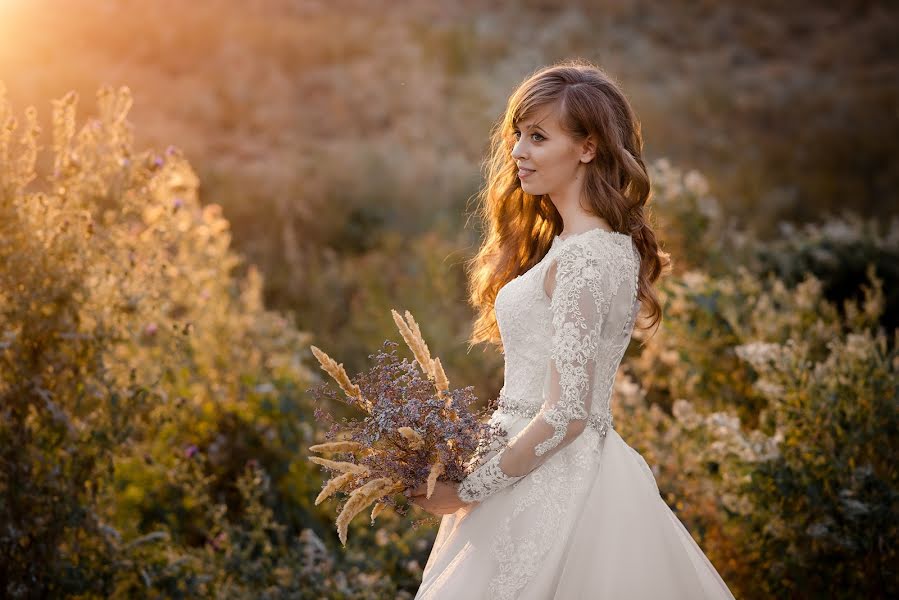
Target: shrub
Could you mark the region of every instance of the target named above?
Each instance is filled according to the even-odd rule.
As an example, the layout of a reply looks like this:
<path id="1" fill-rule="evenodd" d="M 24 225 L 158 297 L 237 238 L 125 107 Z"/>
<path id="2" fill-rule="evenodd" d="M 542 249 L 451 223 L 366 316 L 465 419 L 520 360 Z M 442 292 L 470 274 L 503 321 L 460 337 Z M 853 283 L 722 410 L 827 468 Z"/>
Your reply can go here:
<path id="1" fill-rule="evenodd" d="M 20 128 L 0 87 L 0 579 L 5 597 L 101 597 L 170 596 L 260 597 L 297 589 L 308 597 L 362 598 L 393 594 L 394 583 L 358 567 L 346 567 L 330 556 L 313 568 L 308 557 L 327 550 L 314 534 L 310 492 L 316 477 L 299 465 L 298 449 L 311 441 L 311 428 L 303 422 L 307 409 L 297 391 L 316 378 L 299 357 L 310 336 L 294 329 L 292 317 L 266 311 L 261 300 L 262 278 L 252 265 L 241 278 L 234 272 L 242 261 L 230 248 L 229 227 L 216 204 L 199 205 L 197 177 L 179 150 L 134 152 L 127 114 L 132 102 L 128 89 L 98 91 L 99 115 L 76 130 L 74 93 L 53 103 L 52 152 L 47 173 L 40 175 L 39 128 L 36 111 L 30 107 Z"/>
<path id="2" fill-rule="evenodd" d="M 762 242 L 750 234 L 738 239 L 739 258 L 724 252 L 711 273 L 700 264 L 688 264 L 661 285 L 666 319 L 639 355 L 628 359 L 617 387 L 616 420 L 623 437 L 644 454 L 656 473 L 666 500 L 686 523 L 733 589 L 762 597 L 891 597 L 899 586 L 892 567 L 897 530 L 895 520 L 898 481 L 894 440 L 897 433 L 898 331 L 883 328 L 889 297 L 876 266 L 890 262 L 884 240 L 851 215 L 845 223 L 806 227 L 807 236 L 823 241 L 796 241 L 791 228 L 784 226 L 785 239 Z M 831 297 L 833 288 L 803 265 L 815 244 L 826 245 L 833 264 L 850 264 L 865 271 L 866 283 Z M 674 224 L 702 220 L 690 216 L 696 204 L 689 194 L 675 194 L 660 206 L 660 215 Z M 849 232 L 855 243 L 833 244 L 819 230 Z M 788 284 L 758 258 L 775 254 Z M 695 237 L 708 240 L 715 221 L 698 226 Z M 849 258 L 862 247 L 865 260 Z"/>

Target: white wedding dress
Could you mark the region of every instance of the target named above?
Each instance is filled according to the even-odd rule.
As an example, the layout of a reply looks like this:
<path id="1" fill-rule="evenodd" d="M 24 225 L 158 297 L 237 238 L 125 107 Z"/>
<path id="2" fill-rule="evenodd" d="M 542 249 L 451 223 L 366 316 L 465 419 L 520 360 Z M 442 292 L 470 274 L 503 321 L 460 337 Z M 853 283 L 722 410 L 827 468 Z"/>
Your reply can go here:
<path id="1" fill-rule="evenodd" d="M 616 372 L 631 337 L 636 314 L 639 256 L 630 236 L 597 228 L 555 240 L 542 260 L 501 288 L 494 303 L 505 355 L 505 380 L 498 408 L 490 419 L 504 428 L 509 438 L 497 442 L 459 486 L 460 497 L 472 503 L 442 518 L 416 600 L 544 600 L 607 599 L 612 600 L 733 598 L 731 592 L 693 538 L 662 499 L 653 474 L 642 456 L 625 442 L 612 427 L 610 400 Z"/>

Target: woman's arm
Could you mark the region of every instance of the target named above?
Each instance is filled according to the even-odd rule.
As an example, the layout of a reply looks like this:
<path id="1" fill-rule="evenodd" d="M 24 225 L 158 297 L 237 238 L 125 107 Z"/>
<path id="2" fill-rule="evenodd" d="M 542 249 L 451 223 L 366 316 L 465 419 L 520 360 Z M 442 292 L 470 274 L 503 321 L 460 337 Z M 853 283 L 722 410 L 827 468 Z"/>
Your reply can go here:
<path id="1" fill-rule="evenodd" d="M 578 437 L 585 429 L 590 411 L 597 374 L 597 357 L 601 349 L 600 336 L 614 297 L 625 293 L 629 302 L 633 293 L 633 282 L 623 275 L 624 270 L 607 256 L 600 256 L 591 248 L 576 244 L 569 244 L 563 248 L 548 270 L 545 283 L 551 288 L 552 334 L 547 379 L 543 392 L 544 401 L 538 414 L 494 456 L 466 477 L 459 486 L 459 498 L 467 502 L 480 501 L 499 490 L 518 481 Z"/>

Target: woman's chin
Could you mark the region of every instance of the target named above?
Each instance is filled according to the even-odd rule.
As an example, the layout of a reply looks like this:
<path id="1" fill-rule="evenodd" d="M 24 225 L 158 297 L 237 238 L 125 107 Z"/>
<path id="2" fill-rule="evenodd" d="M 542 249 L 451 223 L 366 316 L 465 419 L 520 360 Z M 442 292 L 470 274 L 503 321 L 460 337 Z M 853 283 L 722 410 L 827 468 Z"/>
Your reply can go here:
<path id="1" fill-rule="evenodd" d="M 526 182 L 521 182 L 521 189 L 525 192 L 533 196 L 537 196 L 545 194 L 541 189 L 533 185 Z"/>

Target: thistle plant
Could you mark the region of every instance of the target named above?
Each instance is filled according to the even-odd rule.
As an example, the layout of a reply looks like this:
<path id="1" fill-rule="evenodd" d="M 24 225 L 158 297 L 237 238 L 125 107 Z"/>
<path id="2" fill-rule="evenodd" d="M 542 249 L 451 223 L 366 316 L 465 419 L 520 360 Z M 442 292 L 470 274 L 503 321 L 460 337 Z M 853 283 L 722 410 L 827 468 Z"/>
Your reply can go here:
<path id="1" fill-rule="evenodd" d="M 416 322 L 407 310 L 404 316 L 392 309 L 394 319 L 415 360 L 399 359 L 396 352 L 397 343 L 387 340 L 373 358 L 375 363 L 371 369 L 350 379 L 342 365 L 314 345 L 310 347 L 322 367 L 341 388 L 344 398 L 327 387 L 328 381 L 311 390 L 317 400 L 342 401 L 364 413 L 363 420 L 345 419 L 339 426 L 329 412 L 317 407 L 315 415 L 318 420 L 331 426 L 324 435 L 327 441 L 308 447 L 313 452 L 334 454 L 334 459 L 313 456 L 309 459 L 336 474 L 325 485 L 315 501 L 316 505 L 338 492 L 349 494 L 335 521 L 341 544 L 346 545 L 347 527 L 353 518 L 373 503 L 371 523 L 389 504 L 401 515 L 406 512 L 391 496 L 426 482 L 428 498 L 433 492 L 438 481 L 459 482 L 487 450 L 494 438 L 507 434 L 499 426 L 482 422 L 495 407 L 492 403 L 476 414 L 469 406 L 477 400 L 472 386 L 451 390 L 440 359 L 432 356 Z"/>

